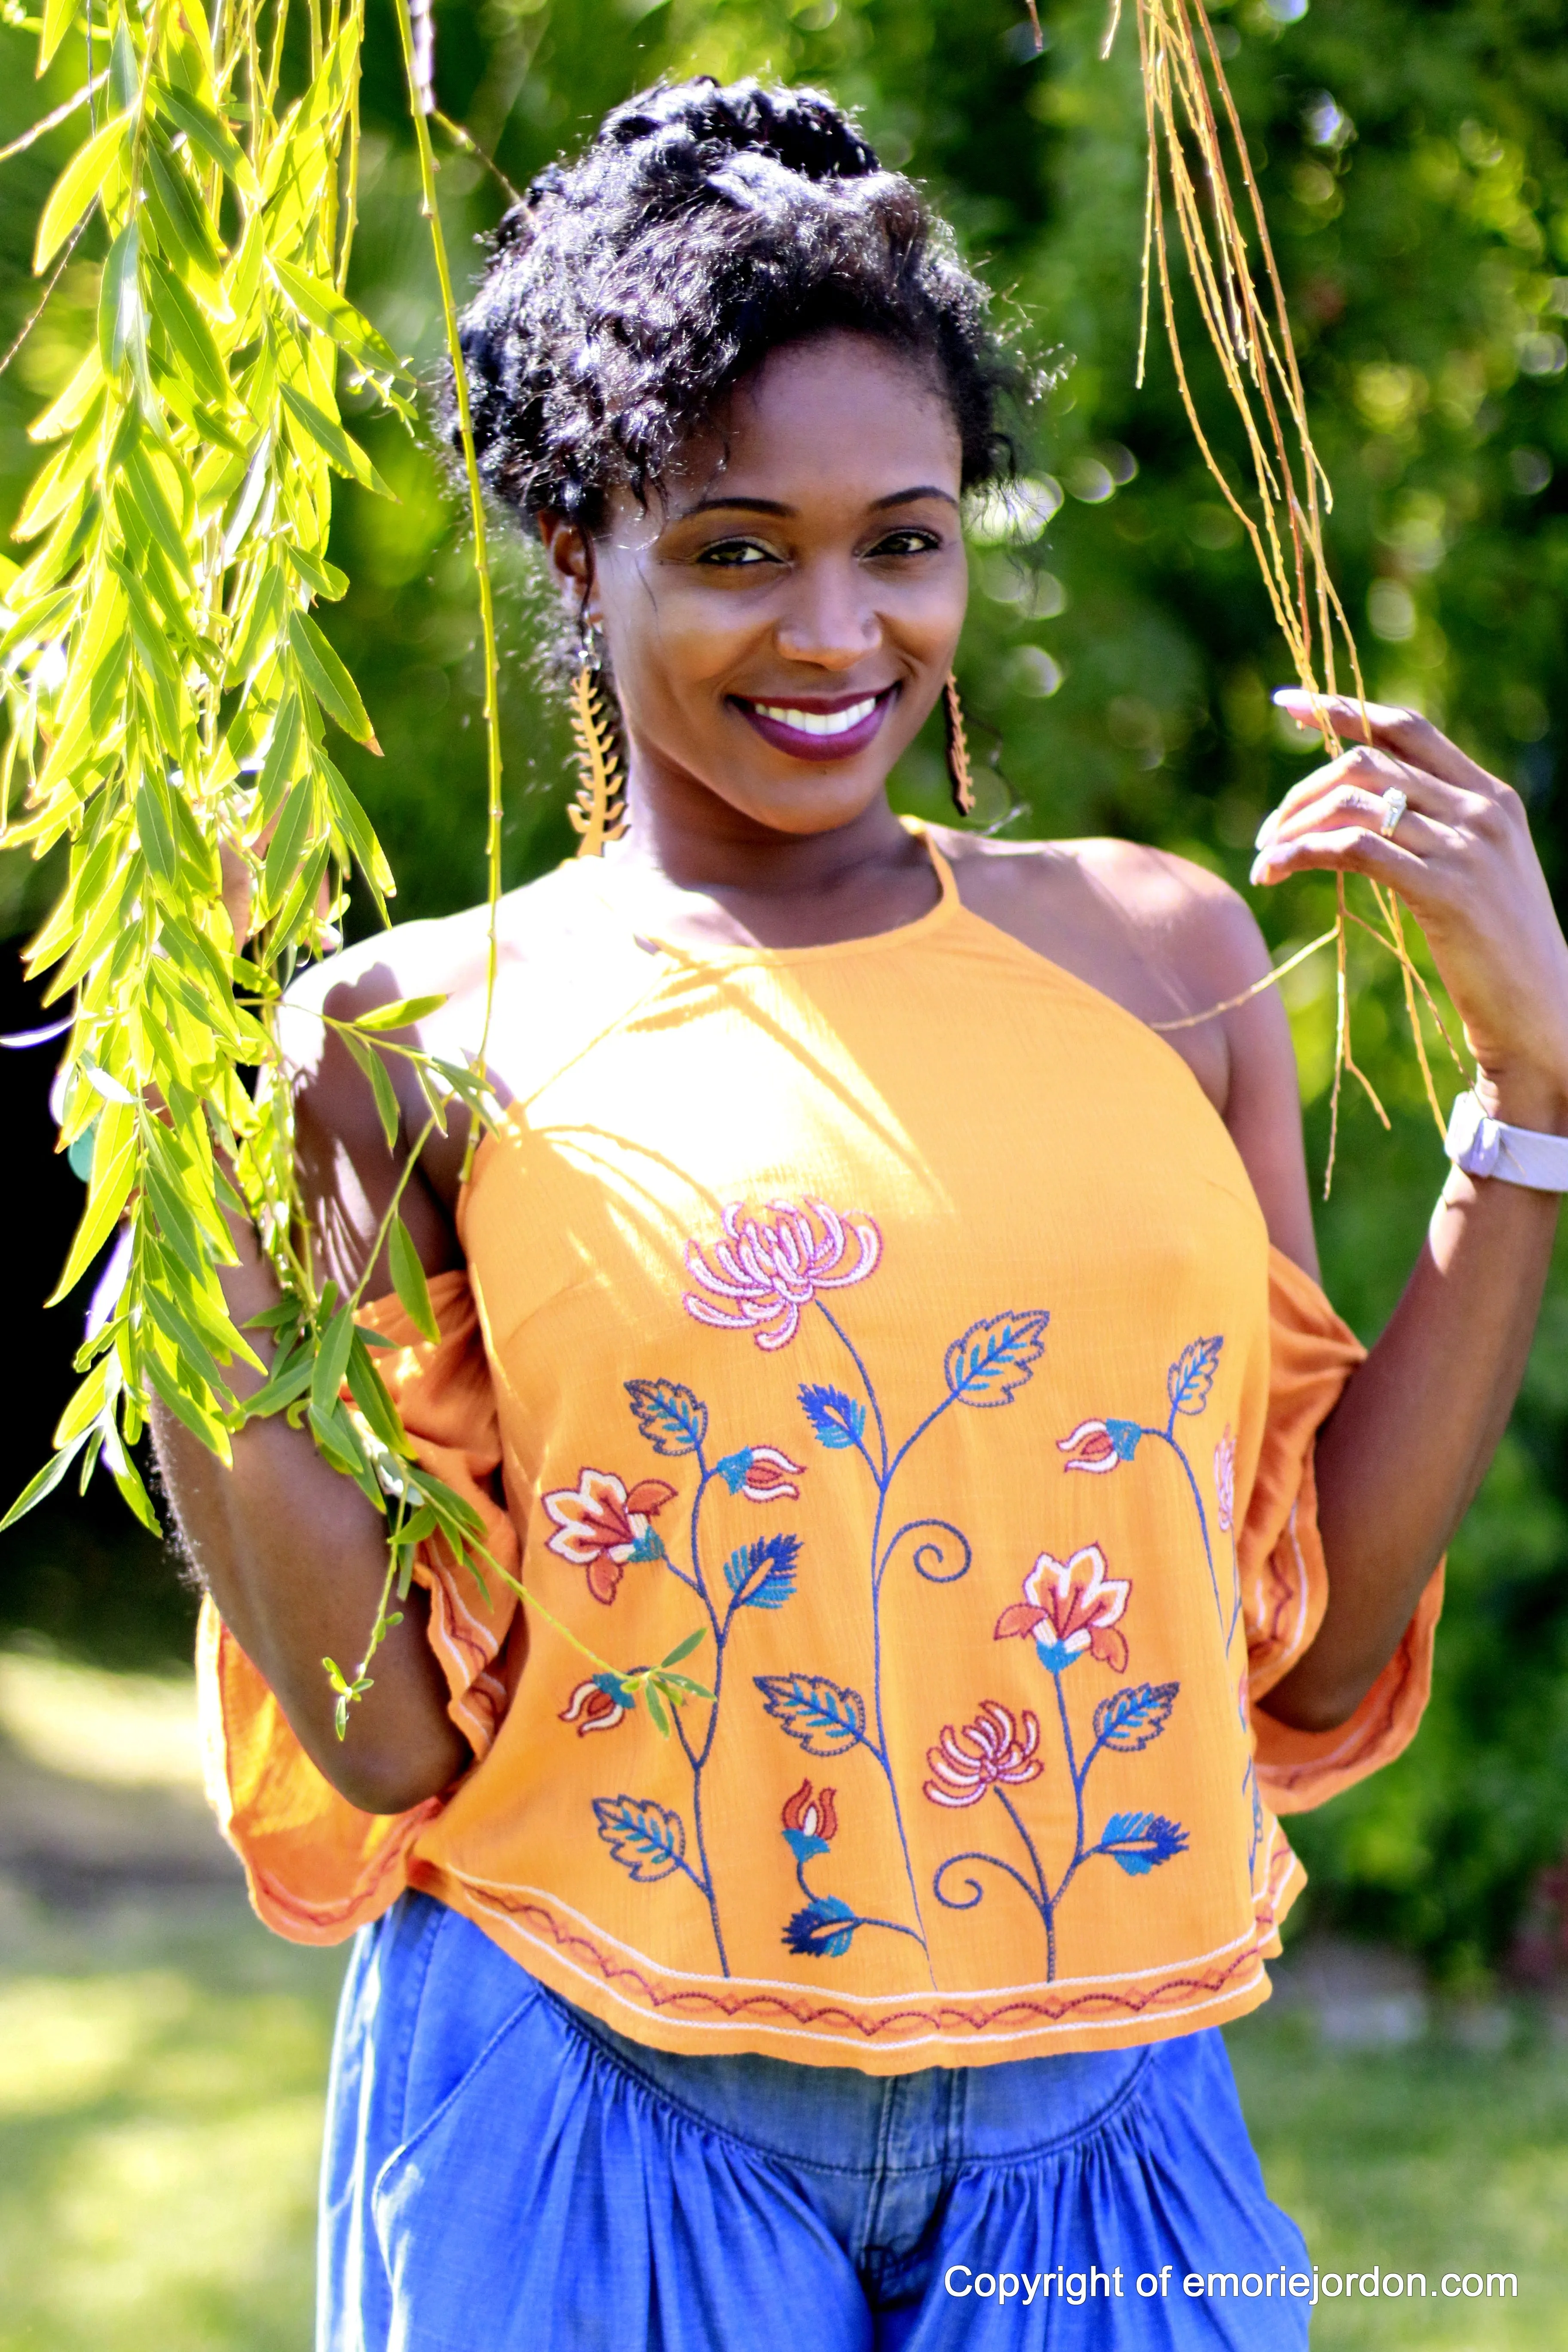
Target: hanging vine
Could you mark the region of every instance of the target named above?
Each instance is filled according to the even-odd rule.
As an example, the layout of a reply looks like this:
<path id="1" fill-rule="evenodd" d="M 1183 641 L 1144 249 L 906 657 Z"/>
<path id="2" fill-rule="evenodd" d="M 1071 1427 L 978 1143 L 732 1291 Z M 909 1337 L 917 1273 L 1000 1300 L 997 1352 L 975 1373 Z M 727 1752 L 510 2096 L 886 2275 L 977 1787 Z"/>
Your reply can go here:
<path id="1" fill-rule="evenodd" d="M 60 1144 L 87 1173 L 87 1205 L 50 1304 L 74 1292 L 118 1235 L 51 1457 L 0 1524 L 8 1525 L 75 1470 L 82 1487 L 101 1465 L 143 1524 L 158 1526 L 133 1455 L 153 1399 L 226 1463 L 246 1422 L 282 1412 L 385 1514 L 390 1551 L 383 1601 L 356 1669 L 329 1664 L 342 1733 L 422 1540 L 441 1537 L 480 1577 L 496 1572 L 472 1508 L 416 1461 L 357 1317 L 369 1271 L 350 1297 L 318 1280 L 299 1194 L 291 1085 L 278 1044 L 278 1007 L 299 959 L 331 952 L 352 877 L 384 916 L 394 880 L 372 824 L 331 754 L 332 730 L 379 751 L 359 689 L 313 614 L 349 584 L 327 555 L 334 475 L 389 494 L 339 410 L 340 376 L 412 423 L 415 382 L 345 292 L 354 223 L 363 0 L 307 0 L 304 40 L 287 44 L 289 0 L 222 0 L 210 24 L 194 0 L 48 1 L 39 29 L 39 72 L 71 38 L 89 53 L 84 87 L 36 131 L 102 98 L 104 110 L 51 190 L 37 227 L 34 267 L 47 273 L 95 222 L 104 241 L 95 341 L 31 436 L 47 452 L 12 530 L 30 553 L 5 592 L 0 647 L 9 731 L 0 768 L 5 848 L 68 852 L 63 893 L 27 951 L 28 969 L 72 1007 L 58 1079 Z M 438 998 L 395 1003 L 333 1027 L 367 1076 L 392 1149 L 400 1119 L 384 1056 L 412 1065 L 429 1112 L 405 1166 L 455 1103 L 470 1115 L 470 1147 L 495 1105 L 483 1077 L 485 1033 L 465 1064 L 424 1054 L 392 1035 L 436 1008 Z M 456 375 L 484 647 L 492 991 L 502 805 L 497 662 L 483 509 L 460 367 Z M 253 1223 L 283 1296 L 261 1324 L 274 1350 L 263 1387 L 237 1402 L 227 1374 L 261 1360 L 226 1308 L 219 1270 L 236 1261 L 229 1215 Z M 426 126 L 434 103 L 428 26 L 398 0 L 398 20 L 450 359 L 458 332 Z M 429 1338 L 436 1330 L 422 1269 L 399 1211 L 401 1186 L 379 1233 L 405 1308 Z M 652 1668 L 671 1701 L 694 1685 Z M 286 86 L 292 50 L 304 52 L 301 87 Z M 249 904 L 241 937 L 228 910 Z"/>
<path id="2" fill-rule="evenodd" d="M 1339 695 L 1341 661 L 1349 671 L 1351 696 L 1365 707 L 1364 687 L 1352 633 L 1333 583 L 1323 539 L 1332 492 L 1313 440 L 1284 295 L 1256 176 L 1209 18 L 1198 0 L 1133 0 L 1144 104 L 1147 163 L 1138 382 L 1144 380 L 1150 310 L 1156 293 L 1183 405 L 1205 465 L 1248 540 L 1300 683 L 1323 715 L 1326 746 L 1336 756 L 1343 747 L 1324 709 L 1325 698 Z M 1397 959 L 1424 1088 L 1440 1135 L 1445 1128 L 1426 1052 L 1416 995 L 1425 1002 L 1458 1066 L 1449 1033 L 1409 950 L 1400 903 L 1393 892 L 1369 882 L 1375 919 L 1357 916 L 1347 905 L 1345 878 L 1338 876 L 1335 925 L 1303 955 L 1332 942 L 1338 958 L 1335 1055 L 1325 1193 L 1332 1181 L 1342 1079 L 1348 1071 L 1359 1080 L 1385 1128 L 1388 1115 L 1352 1054 L 1347 971 L 1348 928 L 1356 924 Z M 1178 321 L 1169 231 L 1173 219 L 1193 299 L 1242 427 L 1250 474 L 1247 495 L 1239 492 L 1214 447 L 1193 392 Z M 1103 53 L 1109 57 L 1123 15 L 1122 0 L 1113 0 Z M 1184 1028 L 1233 1008 L 1229 1003 L 1160 1028 Z M 1258 985 L 1276 985 L 1286 966 Z"/>

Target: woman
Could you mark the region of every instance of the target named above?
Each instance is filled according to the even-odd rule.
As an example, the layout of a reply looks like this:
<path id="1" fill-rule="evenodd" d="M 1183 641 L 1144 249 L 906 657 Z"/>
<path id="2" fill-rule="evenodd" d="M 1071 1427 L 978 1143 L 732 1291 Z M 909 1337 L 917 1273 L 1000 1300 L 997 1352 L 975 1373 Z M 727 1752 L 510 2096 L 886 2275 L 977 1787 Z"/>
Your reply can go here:
<path id="1" fill-rule="evenodd" d="M 273 1420 L 245 1431 L 226 1475 L 164 1421 L 163 1474 L 210 1597 L 202 1660 L 226 1819 L 266 1918 L 306 1941 L 359 1934 L 334 2062 L 323 2221 L 321 2343 L 331 2347 L 948 2346 L 986 2315 L 998 2341 L 1179 2347 L 1300 2345 L 1310 2284 L 1300 2233 L 1266 2200 L 1216 2027 L 1258 2003 L 1299 1873 L 1276 1821 L 1389 1760 L 1412 1736 L 1426 1687 L 1442 1553 L 1502 1429 L 1524 1360 L 1555 1223 L 1553 1193 L 1451 1172 L 1399 1310 L 1367 1358 L 1318 1292 L 1290 1045 L 1273 992 L 1163 1038 L 1152 1027 L 1245 995 L 1268 961 L 1242 902 L 1183 861 L 1113 842 L 1000 844 L 896 821 L 885 779 L 946 688 L 966 603 L 960 499 L 997 477 L 999 362 L 980 294 L 914 193 L 815 94 L 697 82 L 634 100 L 504 224 L 464 341 L 487 478 L 532 530 L 619 706 L 631 823 L 625 838 L 505 899 L 487 1066 L 508 1110 L 464 1182 L 464 1135 L 425 1136 L 403 1198 L 442 1322 L 434 1346 L 387 1300 L 371 1315 L 420 1458 L 475 1501 L 500 1577 L 431 1553 L 340 1746 L 320 1658 L 357 1655 L 384 1575 L 384 1523 L 301 1434 Z M 1515 797 L 1419 719 L 1374 709 L 1370 740 L 1298 785 L 1266 829 L 1256 880 L 1323 868 L 1373 874 L 1418 915 L 1465 1022 L 1487 1114 L 1548 1138 L 1568 1131 L 1568 959 Z M 448 1056 L 477 1050 L 485 1017 L 486 919 L 482 910 L 398 930 L 327 963 L 294 992 L 301 1166 L 324 1269 L 356 1279 L 426 1115 L 400 1062 L 405 1139 L 388 1153 L 369 1088 L 316 1018 L 438 992 L 417 1042 Z M 274 1297 L 252 1239 L 230 1290 L 241 1319 Z M 658 1662 L 696 1687 L 633 1687 Z"/>

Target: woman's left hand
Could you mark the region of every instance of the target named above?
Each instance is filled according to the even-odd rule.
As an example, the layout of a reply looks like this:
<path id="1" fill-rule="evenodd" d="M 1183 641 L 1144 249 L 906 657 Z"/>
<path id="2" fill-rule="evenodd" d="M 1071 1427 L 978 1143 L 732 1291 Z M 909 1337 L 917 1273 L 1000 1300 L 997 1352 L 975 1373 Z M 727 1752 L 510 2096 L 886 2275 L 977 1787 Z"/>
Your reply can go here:
<path id="1" fill-rule="evenodd" d="M 1518 793 L 1478 766 L 1425 719 L 1404 709 L 1368 704 L 1342 697 L 1313 698 L 1293 688 L 1277 695 L 1276 701 L 1302 726 L 1330 724 L 1350 749 L 1296 784 L 1260 830 L 1252 882 L 1269 885 L 1310 870 L 1360 873 L 1396 893 L 1420 923 L 1478 1065 L 1477 1091 L 1489 1115 L 1521 1126 L 1568 1129 L 1568 952 Z M 1386 793 L 1404 793 L 1406 807 L 1390 827 Z"/>

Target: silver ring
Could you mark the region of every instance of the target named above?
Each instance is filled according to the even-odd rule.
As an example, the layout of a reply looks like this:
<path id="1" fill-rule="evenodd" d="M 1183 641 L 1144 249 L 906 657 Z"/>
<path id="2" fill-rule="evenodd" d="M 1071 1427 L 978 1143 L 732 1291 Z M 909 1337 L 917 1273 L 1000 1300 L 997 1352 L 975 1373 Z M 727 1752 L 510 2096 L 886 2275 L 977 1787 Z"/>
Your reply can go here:
<path id="1" fill-rule="evenodd" d="M 1401 789 L 1395 786 L 1387 789 L 1382 796 L 1384 816 L 1380 830 L 1381 837 L 1386 840 L 1393 837 L 1408 807 L 1407 794 Z"/>

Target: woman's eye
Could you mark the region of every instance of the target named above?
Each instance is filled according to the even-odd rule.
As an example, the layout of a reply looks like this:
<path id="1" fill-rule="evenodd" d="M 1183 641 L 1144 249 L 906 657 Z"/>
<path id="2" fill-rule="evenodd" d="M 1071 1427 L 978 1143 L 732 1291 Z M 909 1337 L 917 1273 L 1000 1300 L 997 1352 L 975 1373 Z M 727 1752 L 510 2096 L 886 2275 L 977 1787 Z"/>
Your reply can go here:
<path id="1" fill-rule="evenodd" d="M 703 550 L 697 559 L 700 563 L 710 567 L 732 569 L 748 568 L 777 561 L 773 551 L 760 542 L 749 540 L 731 540 L 715 543 Z"/>
<path id="2" fill-rule="evenodd" d="M 867 552 L 872 558 L 892 557 L 897 558 L 921 554 L 935 550 L 941 543 L 938 535 L 929 530 L 909 528 L 890 532 L 876 542 Z"/>

